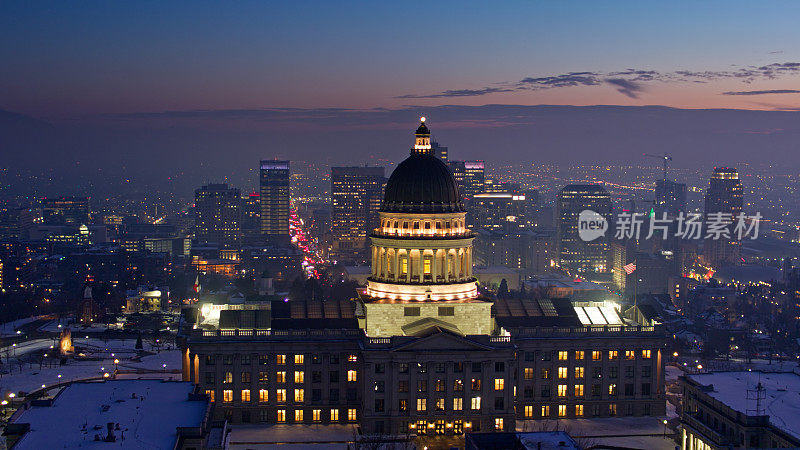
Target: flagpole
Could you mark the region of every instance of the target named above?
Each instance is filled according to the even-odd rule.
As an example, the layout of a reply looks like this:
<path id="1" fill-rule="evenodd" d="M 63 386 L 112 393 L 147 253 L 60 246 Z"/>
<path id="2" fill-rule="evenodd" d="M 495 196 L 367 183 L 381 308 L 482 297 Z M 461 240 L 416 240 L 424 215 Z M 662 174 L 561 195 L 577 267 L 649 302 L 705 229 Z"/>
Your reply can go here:
<path id="1" fill-rule="evenodd" d="M 637 322 L 638 324 L 638 307 L 637 309 L 638 303 L 638 275 L 635 275 L 634 283 L 635 281 L 634 290 L 634 318 Z M 635 274 L 637 268 L 638 268 L 636 259 L 634 259 L 634 272 Z"/>

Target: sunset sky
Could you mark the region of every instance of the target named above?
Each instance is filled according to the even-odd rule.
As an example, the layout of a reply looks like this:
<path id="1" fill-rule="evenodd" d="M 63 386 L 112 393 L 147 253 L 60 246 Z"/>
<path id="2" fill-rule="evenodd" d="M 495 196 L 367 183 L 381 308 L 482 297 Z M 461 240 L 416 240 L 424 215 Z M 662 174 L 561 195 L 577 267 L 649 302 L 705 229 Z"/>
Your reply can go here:
<path id="1" fill-rule="evenodd" d="M 646 2 L 642 1 L 400 2 L 120 2 L 8 1 L 0 3 L 0 109 L 51 119 L 140 112 L 279 108 L 399 108 L 409 106 L 512 104 L 517 105 L 662 105 L 683 108 L 797 109 L 800 104 L 800 1 L 708 1 Z"/>

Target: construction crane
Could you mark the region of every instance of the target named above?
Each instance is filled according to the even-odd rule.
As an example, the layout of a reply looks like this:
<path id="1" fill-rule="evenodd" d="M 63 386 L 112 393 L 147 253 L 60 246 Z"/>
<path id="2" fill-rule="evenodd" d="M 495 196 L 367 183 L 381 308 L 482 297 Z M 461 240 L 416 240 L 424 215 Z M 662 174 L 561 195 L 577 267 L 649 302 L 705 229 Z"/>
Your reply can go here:
<path id="1" fill-rule="evenodd" d="M 654 158 L 663 159 L 663 177 L 664 181 L 667 181 L 668 162 L 672 160 L 672 156 L 665 152 L 663 155 L 643 154 L 643 156 Z"/>

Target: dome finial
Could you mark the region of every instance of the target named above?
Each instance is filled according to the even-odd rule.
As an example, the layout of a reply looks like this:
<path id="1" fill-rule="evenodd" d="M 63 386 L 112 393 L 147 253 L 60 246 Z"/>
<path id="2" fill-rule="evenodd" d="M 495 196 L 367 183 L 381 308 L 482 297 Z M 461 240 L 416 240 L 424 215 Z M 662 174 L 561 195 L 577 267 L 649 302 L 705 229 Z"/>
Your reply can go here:
<path id="1" fill-rule="evenodd" d="M 430 141 L 430 132 L 425 123 L 426 119 L 423 115 L 420 119 L 420 124 L 415 133 L 415 144 L 411 152 L 413 154 L 432 154 L 431 146 Z"/>

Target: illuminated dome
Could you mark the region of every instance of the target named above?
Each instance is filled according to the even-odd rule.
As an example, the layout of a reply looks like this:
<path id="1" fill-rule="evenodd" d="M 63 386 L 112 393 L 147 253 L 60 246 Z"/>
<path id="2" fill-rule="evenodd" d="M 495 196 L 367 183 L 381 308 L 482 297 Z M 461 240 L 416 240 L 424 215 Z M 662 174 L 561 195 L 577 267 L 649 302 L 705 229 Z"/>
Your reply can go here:
<path id="1" fill-rule="evenodd" d="M 422 119 L 420 125 L 416 132 L 416 143 L 409 157 L 398 165 L 387 182 L 384 199 L 381 208 L 381 212 L 428 213 L 442 213 L 461 212 L 465 211 L 462 199 L 455 178 L 447 165 L 433 154 L 430 144 L 430 132 Z"/>

